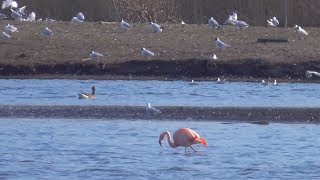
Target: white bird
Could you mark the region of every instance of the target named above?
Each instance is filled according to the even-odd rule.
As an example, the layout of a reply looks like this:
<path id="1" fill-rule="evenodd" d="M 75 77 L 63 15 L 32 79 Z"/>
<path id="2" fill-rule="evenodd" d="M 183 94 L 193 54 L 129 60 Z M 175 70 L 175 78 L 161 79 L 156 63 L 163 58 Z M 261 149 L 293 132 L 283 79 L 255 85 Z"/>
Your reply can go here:
<path id="1" fill-rule="evenodd" d="M 214 19 L 213 18 L 212 16 L 208 21 L 208 24 L 210 28 L 219 28 L 220 26 L 218 22 Z"/>
<path id="2" fill-rule="evenodd" d="M 23 16 L 26 15 L 24 12 L 26 8 L 26 6 L 24 6 L 22 7 L 17 9 L 17 12 Z"/>
<path id="3" fill-rule="evenodd" d="M 36 15 L 34 12 L 31 12 L 28 16 L 26 20 L 27 21 L 35 21 Z"/>
<path id="4" fill-rule="evenodd" d="M 17 8 L 18 6 L 17 2 L 12 0 L 4 0 L 2 4 L 2 9 L 9 8 L 7 7 L 13 8 Z"/>
<path id="5" fill-rule="evenodd" d="M 277 81 L 275 80 L 274 79 L 273 85 L 277 85 Z"/>
<path id="6" fill-rule="evenodd" d="M 2 19 L 6 19 L 8 17 L 4 14 L 0 13 L 0 21 Z"/>
<path id="7" fill-rule="evenodd" d="M 5 33 L 4 31 L 2 34 L 2 39 L 5 41 L 9 40 L 11 37 L 10 35 Z"/>
<path id="8" fill-rule="evenodd" d="M 311 78 L 313 73 L 315 75 L 317 76 L 320 76 L 320 73 L 315 71 L 306 71 L 305 75 L 307 78 Z"/>
<path id="9" fill-rule="evenodd" d="M 77 17 L 80 21 L 84 21 L 85 19 L 85 15 L 84 17 L 83 13 L 79 12 L 77 15 Z"/>
<path id="10" fill-rule="evenodd" d="M 294 28 L 295 29 L 297 33 L 304 35 L 308 36 L 307 35 L 309 34 L 305 31 L 307 30 L 305 30 L 299 26 L 297 25 L 295 25 Z"/>
<path id="11" fill-rule="evenodd" d="M 141 55 L 146 57 L 155 56 L 155 53 L 145 48 L 142 48 L 141 51 Z"/>
<path id="12" fill-rule="evenodd" d="M 150 25 L 151 32 L 155 33 L 159 33 L 162 32 L 162 27 L 159 25 L 155 23 L 151 22 Z"/>
<path id="13" fill-rule="evenodd" d="M 18 32 L 16 27 L 12 25 L 8 24 L 6 24 L 5 29 L 5 31 L 12 33 L 14 32 Z"/>
<path id="14" fill-rule="evenodd" d="M 43 33 L 45 36 L 50 38 L 53 33 L 54 32 L 47 27 L 45 27 L 43 31 Z"/>
<path id="15" fill-rule="evenodd" d="M 162 112 L 160 110 L 153 107 L 152 107 L 150 103 L 147 103 L 146 112 L 148 113 L 157 114 Z"/>
<path id="16" fill-rule="evenodd" d="M 217 79 L 216 83 L 219 84 L 224 84 L 225 82 L 225 80 L 221 81 L 220 78 L 217 78 Z"/>
<path id="17" fill-rule="evenodd" d="M 237 21 L 237 12 L 235 11 L 233 11 L 233 14 L 231 16 L 233 20 Z"/>
<path id="18" fill-rule="evenodd" d="M 186 24 L 182 19 L 180 23 L 181 25 L 185 25 Z"/>
<path id="19" fill-rule="evenodd" d="M 104 57 L 104 55 L 100 53 L 93 51 L 91 51 L 89 55 L 91 58 L 96 59 L 103 57 Z"/>
<path id="20" fill-rule="evenodd" d="M 127 22 L 123 20 L 121 20 L 120 24 L 121 28 L 125 29 L 126 30 L 130 30 L 132 27 L 132 25 Z"/>
<path id="21" fill-rule="evenodd" d="M 269 83 L 264 80 L 262 80 L 261 83 L 263 85 L 269 85 L 267 84 Z"/>
<path id="22" fill-rule="evenodd" d="M 80 23 L 84 21 L 79 20 L 78 17 L 73 17 L 71 20 L 71 22 L 76 23 Z"/>
<path id="23" fill-rule="evenodd" d="M 216 55 L 217 54 L 212 53 L 209 55 L 209 59 L 213 60 L 217 60 L 218 59 Z"/>
<path id="24" fill-rule="evenodd" d="M 243 30 L 248 27 L 250 26 L 244 21 L 236 21 L 236 24 L 235 24 L 239 30 Z"/>
<path id="25" fill-rule="evenodd" d="M 275 27 L 279 25 L 279 22 L 276 17 L 272 17 L 274 18 L 267 20 L 268 24 L 268 26 L 270 26 Z"/>
<path id="26" fill-rule="evenodd" d="M 216 47 L 221 48 L 226 48 L 231 46 L 223 42 L 218 38 L 215 38 L 215 41 Z"/>
<path id="27" fill-rule="evenodd" d="M 11 17 L 16 20 L 21 20 L 22 18 L 22 14 L 21 14 L 16 11 L 12 9 L 10 9 L 11 11 Z"/>
<path id="28" fill-rule="evenodd" d="M 191 85 L 198 85 L 200 83 L 193 81 L 195 80 L 190 80 L 192 81 L 188 84 Z"/>

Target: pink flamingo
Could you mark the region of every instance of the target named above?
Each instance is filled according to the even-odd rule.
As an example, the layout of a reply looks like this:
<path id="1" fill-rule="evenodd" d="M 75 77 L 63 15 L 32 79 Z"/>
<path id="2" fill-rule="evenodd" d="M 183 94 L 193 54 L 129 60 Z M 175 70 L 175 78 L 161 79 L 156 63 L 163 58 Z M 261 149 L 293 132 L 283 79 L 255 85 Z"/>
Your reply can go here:
<path id="1" fill-rule="evenodd" d="M 193 144 L 202 144 L 207 147 L 207 143 L 205 139 L 201 137 L 194 131 L 188 128 L 180 128 L 182 129 L 178 129 L 173 135 L 173 137 L 174 143 L 172 140 L 171 135 L 169 131 L 166 131 L 160 134 L 159 141 L 160 146 L 162 146 L 161 140 L 162 141 L 166 135 L 167 137 L 168 142 L 170 146 L 170 147 L 175 148 L 179 146 L 184 146 L 185 148 L 185 154 L 186 152 L 186 148 L 189 147 L 196 152 L 192 147 Z"/>

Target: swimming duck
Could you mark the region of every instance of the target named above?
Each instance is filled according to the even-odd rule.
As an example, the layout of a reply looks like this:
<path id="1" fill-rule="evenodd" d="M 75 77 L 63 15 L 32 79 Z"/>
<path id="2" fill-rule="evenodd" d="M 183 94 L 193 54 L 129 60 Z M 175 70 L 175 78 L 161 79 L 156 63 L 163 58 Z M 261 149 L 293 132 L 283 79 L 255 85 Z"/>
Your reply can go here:
<path id="1" fill-rule="evenodd" d="M 95 86 L 92 86 L 92 93 L 81 93 L 83 92 L 79 93 L 79 99 L 96 99 L 96 91 Z"/>

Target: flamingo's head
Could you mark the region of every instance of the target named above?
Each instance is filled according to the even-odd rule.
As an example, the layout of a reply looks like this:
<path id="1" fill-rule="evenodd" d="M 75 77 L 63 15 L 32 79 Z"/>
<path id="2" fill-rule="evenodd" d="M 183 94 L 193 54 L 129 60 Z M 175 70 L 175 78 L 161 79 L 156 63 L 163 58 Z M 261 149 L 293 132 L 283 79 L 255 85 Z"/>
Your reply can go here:
<path id="1" fill-rule="evenodd" d="M 204 144 L 202 145 L 207 146 L 207 143 L 205 139 L 201 137 L 197 138 L 194 140 L 195 145 L 196 144 Z"/>
<path id="2" fill-rule="evenodd" d="M 166 132 L 162 132 L 159 137 L 159 143 L 162 148 L 162 142 L 161 142 L 168 133 L 168 131 L 164 131 Z"/>

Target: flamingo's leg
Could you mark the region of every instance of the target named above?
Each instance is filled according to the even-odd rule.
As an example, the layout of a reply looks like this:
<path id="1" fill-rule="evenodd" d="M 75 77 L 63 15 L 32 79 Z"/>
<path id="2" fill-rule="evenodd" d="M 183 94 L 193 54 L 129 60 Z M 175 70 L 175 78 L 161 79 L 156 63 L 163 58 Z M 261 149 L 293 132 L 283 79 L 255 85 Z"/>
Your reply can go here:
<path id="1" fill-rule="evenodd" d="M 185 148 L 185 155 L 187 153 L 186 149 L 188 148 L 186 146 Z"/>
<path id="2" fill-rule="evenodd" d="M 198 152 L 196 150 L 192 148 L 192 146 L 189 147 L 193 150 L 195 151 L 193 152 Z"/>

